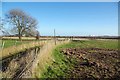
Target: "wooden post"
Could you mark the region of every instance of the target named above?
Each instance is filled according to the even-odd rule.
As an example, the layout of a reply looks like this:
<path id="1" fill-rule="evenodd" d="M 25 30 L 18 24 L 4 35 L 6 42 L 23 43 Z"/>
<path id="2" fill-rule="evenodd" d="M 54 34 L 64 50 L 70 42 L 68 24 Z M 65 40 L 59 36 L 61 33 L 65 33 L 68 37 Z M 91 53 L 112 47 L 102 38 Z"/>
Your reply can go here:
<path id="1" fill-rule="evenodd" d="M 55 28 L 54 30 L 54 36 L 55 46 L 56 44 L 56 37 Z"/>
<path id="2" fill-rule="evenodd" d="M 4 46 L 5 42 L 3 42 L 2 47 L 3 50 Z"/>

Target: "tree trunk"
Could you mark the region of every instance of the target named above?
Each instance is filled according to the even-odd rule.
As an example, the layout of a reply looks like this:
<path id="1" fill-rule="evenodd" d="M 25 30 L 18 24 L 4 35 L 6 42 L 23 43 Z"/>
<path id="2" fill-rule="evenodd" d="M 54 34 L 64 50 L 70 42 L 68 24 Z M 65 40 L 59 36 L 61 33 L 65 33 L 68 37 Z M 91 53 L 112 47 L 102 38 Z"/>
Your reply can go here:
<path id="1" fill-rule="evenodd" d="M 20 30 L 18 36 L 19 36 L 19 40 L 21 40 L 21 35 Z"/>
<path id="2" fill-rule="evenodd" d="M 21 36 L 19 34 L 19 40 L 21 40 Z"/>

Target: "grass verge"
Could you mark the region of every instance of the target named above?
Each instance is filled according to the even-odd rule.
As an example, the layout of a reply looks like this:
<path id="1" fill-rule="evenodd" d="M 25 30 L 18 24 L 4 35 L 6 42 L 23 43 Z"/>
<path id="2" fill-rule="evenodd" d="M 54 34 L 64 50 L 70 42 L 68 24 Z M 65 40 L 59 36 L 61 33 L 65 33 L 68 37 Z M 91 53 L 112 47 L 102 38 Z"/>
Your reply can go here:
<path id="1" fill-rule="evenodd" d="M 32 71 L 34 71 L 33 74 L 34 74 L 33 77 L 38 78 L 38 79 L 42 77 L 42 75 L 44 72 L 45 70 L 45 72 L 48 70 L 46 70 L 49 66 L 50 65 L 51 65 L 54 60 L 52 52 L 53 52 L 57 45 L 58 47 L 59 45 L 68 43 L 70 41 L 57 41 L 57 44 L 55 45 L 54 41 L 50 41 L 50 42 L 43 46 L 40 51 L 39 56 L 38 54 L 37 59 L 35 63 L 36 66 L 34 70 Z"/>
<path id="2" fill-rule="evenodd" d="M 76 63 L 76 61 L 73 57 L 72 59 L 66 57 L 65 55 L 61 54 L 59 50 L 60 50 L 63 45 L 60 46 L 58 46 L 58 47 L 54 49 L 53 54 L 54 61 L 53 62 L 50 66 L 46 66 L 47 68 L 46 72 L 43 73 L 41 77 L 44 78 L 57 78 L 66 77 L 70 75 L 67 75 L 67 72 L 65 72 L 73 68 L 74 65 L 72 65 Z"/>
<path id="3" fill-rule="evenodd" d="M 46 65 L 46 70 L 44 70 L 41 76 L 39 77 L 44 79 L 47 78 L 62 78 L 66 77 L 64 78 L 70 77 L 70 75 L 66 73 L 68 73 L 68 71 L 72 70 L 77 61 L 76 60 L 76 59 L 72 57 L 70 58 L 69 56 L 63 55 L 60 51 L 61 49 L 70 48 L 99 48 L 114 49 L 118 49 L 118 41 L 116 40 L 90 40 L 86 41 L 82 40 L 83 41 L 73 41 L 67 44 L 64 44 L 57 47 L 53 50 L 52 54 L 52 58 L 54 59 L 51 65 Z"/>

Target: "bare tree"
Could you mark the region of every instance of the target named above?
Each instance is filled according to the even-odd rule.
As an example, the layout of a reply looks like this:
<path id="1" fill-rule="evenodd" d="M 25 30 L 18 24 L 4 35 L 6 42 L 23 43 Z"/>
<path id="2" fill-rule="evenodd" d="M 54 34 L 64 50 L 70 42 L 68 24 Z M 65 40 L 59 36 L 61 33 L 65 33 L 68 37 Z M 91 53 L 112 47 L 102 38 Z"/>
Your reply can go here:
<path id="1" fill-rule="evenodd" d="M 3 21 L 1 17 L 0 18 L 0 31 L 2 31 L 3 27 Z"/>
<path id="2" fill-rule="evenodd" d="M 39 40 L 40 35 L 39 31 L 36 31 L 36 40 Z"/>
<path id="3" fill-rule="evenodd" d="M 10 33 L 4 28 L 6 27 L 4 27 L 6 23 L 5 19 L 2 19 L 0 16 L 0 36 L 4 35 L 8 35 Z"/>
<path id="4" fill-rule="evenodd" d="M 33 29 L 25 31 L 25 35 L 28 36 L 33 36 L 37 39 L 35 40 L 39 40 L 40 34 L 40 32 L 39 31 L 35 29 Z M 31 33 L 32 33 L 32 34 L 31 35 Z"/>
<path id="5" fill-rule="evenodd" d="M 2 38 L 3 29 L 2 31 L 3 26 L 1 16 L 0 18 L 0 41 Z"/>
<path id="6" fill-rule="evenodd" d="M 38 28 L 36 27 L 37 25 L 37 20 L 32 17 L 28 15 L 23 11 L 19 9 L 13 9 L 11 10 L 10 10 L 6 16 L 6 17 L 9 21 L 14 27 L 11 29 L 14 29 L 16 32 L 20 40 L 21 40 L 21 37 L 24 36 L 22 35 L 27 33 L 27 31 L 31 31 L 31 32 L 28 33 L 32 34 L 32 31 L 32 30 Z"/>

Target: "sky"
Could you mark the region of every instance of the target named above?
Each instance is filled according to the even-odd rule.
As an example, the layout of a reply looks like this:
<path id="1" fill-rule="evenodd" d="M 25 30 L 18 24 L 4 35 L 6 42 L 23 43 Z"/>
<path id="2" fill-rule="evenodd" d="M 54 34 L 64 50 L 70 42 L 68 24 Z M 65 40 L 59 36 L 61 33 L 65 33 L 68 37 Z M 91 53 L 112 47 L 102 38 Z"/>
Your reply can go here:
<path id="1" fill-rule="evenodd" d="M 3 17 L 9 10 L 14 9 L 20 9 L 24 11 L 29 15 L 30 15 L 38 20 L 38 30 L 42 36 L 53 36 L 54 30 L 55 28 L 56 32 L 56 35 L 61 36 L 85 36 L 94 35 L 98 36 L 107 35 L 115 36 L 118 35 L 118 3 L 116 2 L 3 2 L 2 5 L 2 13 Z M 8 27 L 7 25 L 6 28 Z"/>
<path id="2" fill-rule="evenodd" d="M 8 2 L 118 2 L 120 0 L 3 0 L 1 1 Z"/>

